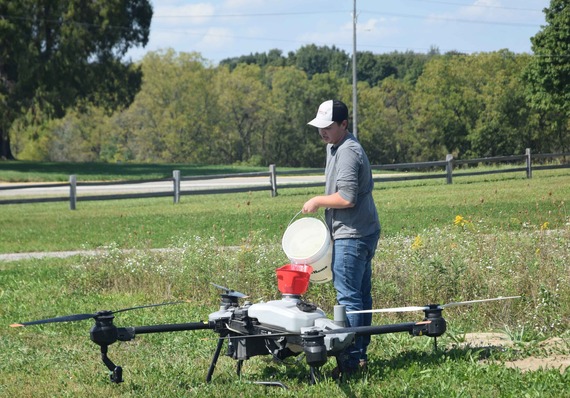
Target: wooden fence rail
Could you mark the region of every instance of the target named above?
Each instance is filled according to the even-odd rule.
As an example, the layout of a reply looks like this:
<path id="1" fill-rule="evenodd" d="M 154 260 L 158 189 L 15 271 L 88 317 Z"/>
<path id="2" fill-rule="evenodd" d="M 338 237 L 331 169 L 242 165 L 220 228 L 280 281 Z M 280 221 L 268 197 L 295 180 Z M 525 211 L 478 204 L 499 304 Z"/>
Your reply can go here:
<path id="1" fill-rule="evenodd" d="M 267 172 L 258 172 L 193 176 L 182 176 L 179 170 L 174 170 L 172 177 L 160 179 L 153 179 L 130 181 L 100 182 L 78 182 L 76 175 L 71 175 L 68 183 L 64 183 L 0 186 L 0 192 L 10 190 L 26 190 L 34 188 L 44 189 L 69 187 L 69 195 L 57 197 L 27 197 L 8 199 L 0 199 L 0 204 L 12 204 L 69 201 L 71 210 L 76 210 L 77 200 L 84 201 L 127 199 L 157 197 L 173 197 L 173 203 L 179 203 L 181 195 L 200 195 L 260 191 L 270 191 L 271 196 L 277 196 L 279 189 L 312 187 L 325 186 L 323 181 L 289 183 L 285 182 L 277 184 L 278 176 L 323 175 L 325 169 L 317 168 L 277 172 L 275 165 L 270 165 Z M 524 155 L 518 155 L 458 160 L 453 159 L 453 155 L 447 155 L 444 161 L 375 165 L 371 165 L 372 171 L 385 170 L 395 170 L 408 172 L 412 170 L 428 170 L 432 171 L 443 170 L 442 173 L 433 172 L 375 176 L 373 181 L 378 182 L 400 181 L 445 178 L 448 184 L 452 184 L 454 177 L 460 177 L 490 174 L 520 172 L 524 172 L 527 178 L 532 178 L 532 171 L 563 168 L 570 168 L 570 164 L 566 159 L 570 157 L 570 153 L 538 154 L 531 155 L 531 150 L 527 149 Z M 135 185 L 168 182 L 172 183 L 172 189 L 167 191 L 126 193 L 98 195 L 83 195 L 78 198 L 77 187 L 125 185 Z M 258 177 L 268 177 L 267 182 L 261 183 L 253 183 L 235 187 L 229 183 L 219 188 L 181 190 L 181 182 L 186 181 L 217 180 L 235 178 L 245 178 Z M 518 165 L 496 170 L 463 170 L 462 166 L 499 163 L 514 164 Z M 533 165 L 533 160 L 550 160 L 556 158 L 563 158 L 558 164 L 543 164 Z M 525 167 L 516 167 L 522 163 Z"/>

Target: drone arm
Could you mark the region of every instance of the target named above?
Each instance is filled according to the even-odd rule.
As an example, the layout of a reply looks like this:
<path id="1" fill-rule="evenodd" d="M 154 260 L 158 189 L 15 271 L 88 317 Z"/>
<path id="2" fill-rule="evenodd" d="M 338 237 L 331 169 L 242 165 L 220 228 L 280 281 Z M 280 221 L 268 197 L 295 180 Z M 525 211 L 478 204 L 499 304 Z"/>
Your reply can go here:
<path id="1" fill-rule="evenodd" d="M 208 329 L 214 329 L 213 323 L 208 322 L 197 322 L 193 323 L 173 324 L 130 327 L 121 327 L 117 328 L 117 341 L 130 341 L 134 339 L 137 334 L 143 334 L 167 332 Z"/>
<path id="2" fill-rule="evenodd" d="M 364 336 L 384 334 L 404 332 L 408 332 L 414 336 L 421 336 L 423 335 L 433 337 L 439 336 L 445 332 L 446 326 L 442 317 L 437 319 L 429 320 L 425 320 L 421 322 L 411 322 L 396 324 L 369 326 L 348 327 L 322 331 L 326 334 L 354 333 L 357 336 Z"/>
<path id="3" fill-rule="evenodd" d="M 328 334 L 332 334 L 353 333 L 357 336 L 385 334 L 391 333 L 406 332 L 412 333 L 417 322 L 407 322 L 409 323 L 392 324 L 388 325 L 368 326 L 361 326 L 341 328 L 323 331 L 323 333 Z"/>
<path id="4" fill-rule="evenodd" d="M 137 334 L 143 334 L 156 333 L 169 332 L 182 331 L 195 330 L 214 329 L 214 322 L 195 322 L 191 323 L 171 324 L 158 325 L 144 326 L 133 327 L 133 337 Z"/>

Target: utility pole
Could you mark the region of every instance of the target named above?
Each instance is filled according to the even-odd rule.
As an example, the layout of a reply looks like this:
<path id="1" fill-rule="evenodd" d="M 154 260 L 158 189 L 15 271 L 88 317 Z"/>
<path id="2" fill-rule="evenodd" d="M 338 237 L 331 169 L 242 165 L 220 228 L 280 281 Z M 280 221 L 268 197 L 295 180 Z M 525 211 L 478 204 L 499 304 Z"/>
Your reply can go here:
<path id="1" fill-rule="evenodd" d="M 356 0 L 353 0 L 353 43 L 352 66 L 352 81 L 353 111 L 353 133 L 356 138 L 358 133 L 357 126 L 357 74 L 356 51 L 356 33 L 357 21 L 356 4 Z"/>

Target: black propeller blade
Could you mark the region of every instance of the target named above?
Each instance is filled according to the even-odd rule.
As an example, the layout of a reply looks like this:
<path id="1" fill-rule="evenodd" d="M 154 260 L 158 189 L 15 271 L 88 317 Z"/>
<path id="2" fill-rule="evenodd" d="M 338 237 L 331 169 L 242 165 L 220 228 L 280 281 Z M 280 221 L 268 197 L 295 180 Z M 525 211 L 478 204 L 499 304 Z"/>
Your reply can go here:
<path id="1" fill-rule="evenodd" d="M 232 297 L 241 298 L 246 298 L 250 296 L 244 294 L 240 292 L 238 292 L 232 289 L 227 288 L 223 286 L 218 285 L 214 283 L 210 283 L 214 286 L 219 289 L 223 291 L 225 295 Z"/>
<path id="2" fill-rule="evenodd" d="M 347 311 L 347 314 L 372 313 L 389 312 L 399 312 L 422 311 L 428 310 L 431 308 L 428 306 L 412 306 L 408 307 L 402 307 L 379 309 L 366 310 L 354 311 Z M 500 297 L 487 299 L 475 300 L 460 302 L 453 302 L 437 306 L 441 309 L 458 306 L 492 301 L 512 299 L 520 298 L 522 296 L 510 296 L 508 297 Z"/>
<path id="3" fill-rule="evenodd" d="M 38 320 L 21 323 L 16 323 L 9 325 L 12 327 L 21 327 L 40 324 L 63 322 L 67 322 L 84 320 L 94 318 L 98 316 L 105 315 L 110 315 L 122 312 L 138 309 L 161 306 L 178 304 L 187 302 L 185 301 L 178 301 L 176 302 L 171 302 L 138 306 L 111 311 L 101 311 L 96 313 L 90 314 L 76 314 L 52 318 Z"/>

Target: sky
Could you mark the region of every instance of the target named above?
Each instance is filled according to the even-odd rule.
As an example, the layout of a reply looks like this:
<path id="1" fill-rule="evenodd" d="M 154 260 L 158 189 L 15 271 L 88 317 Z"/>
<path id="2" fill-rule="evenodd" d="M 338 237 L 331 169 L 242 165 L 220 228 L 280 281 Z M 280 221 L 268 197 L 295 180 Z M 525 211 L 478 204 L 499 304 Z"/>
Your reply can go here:
<path id="1" fill-rule="evenodd" d="M 154 10 L 149 41 L 146 47 L 133 49 L 126 55 L 134 61 L 140 60 L 147 52 L 173 49 L 177 52 L 198 52 L 205 59 L 215 65 L 223 59 L 264 52 L 278 48 L 284 55 L 310 44 L 339 48 L 349 54 L 353 54 L 353 27 L 356 19 L 356 52 L 386 53 L 411 51 L 423 54 L 435 47 L 442 53 L 453 51 L 467 53 L 488 52 L 507 49 L 516 53 L 531 53 L 531 39 L 545 24 L 543 9 L 551 4 L 549 0 L 356 0 L 356 18 L 354 18 L 354 0 L 151 0 Z"/>

